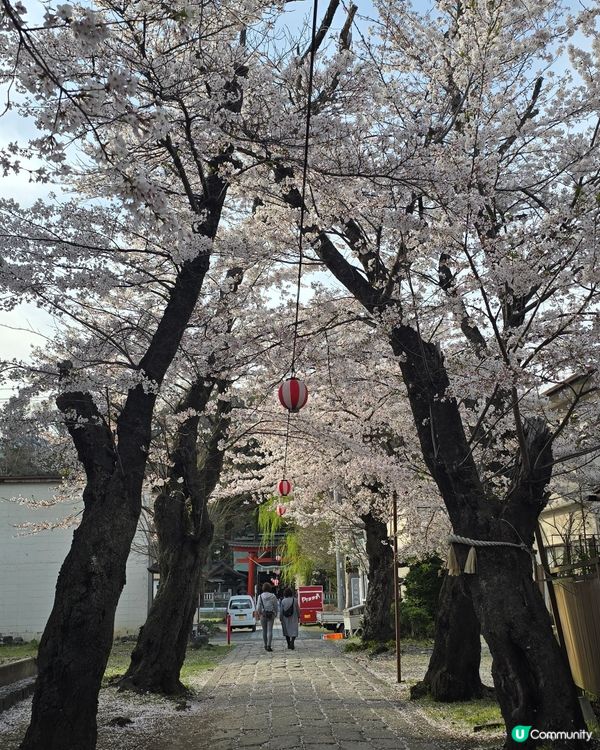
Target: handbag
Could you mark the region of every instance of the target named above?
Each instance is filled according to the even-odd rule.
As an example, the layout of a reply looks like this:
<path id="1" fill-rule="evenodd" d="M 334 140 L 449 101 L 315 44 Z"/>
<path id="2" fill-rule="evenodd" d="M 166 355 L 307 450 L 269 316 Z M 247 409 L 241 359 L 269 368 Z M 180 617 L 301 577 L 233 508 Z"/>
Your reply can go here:
<path id="1" fill-rule="evenodd" d="M 293 616 L 294 612 L 294 601 L 292 598 L 292 602 L 290 606 L 283 610 L 283 615 L 288 618 Z"/>

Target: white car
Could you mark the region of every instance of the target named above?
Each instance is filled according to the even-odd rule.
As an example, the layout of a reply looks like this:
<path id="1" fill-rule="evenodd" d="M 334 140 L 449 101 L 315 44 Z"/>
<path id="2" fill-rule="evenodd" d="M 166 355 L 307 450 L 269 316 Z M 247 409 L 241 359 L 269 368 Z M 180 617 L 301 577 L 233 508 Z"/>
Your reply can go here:
<path id="1" fill-rule="evenodd" d="M 256 629 L 255 611 L 256 611 L 255 603 L 252 597 L 248 595 L 237 595 L 230 598 L 227 609 L 227 613 L 230 617 L 230 625 L 231 629 L 244 627 L 251 628 L 254 633 Z"/>

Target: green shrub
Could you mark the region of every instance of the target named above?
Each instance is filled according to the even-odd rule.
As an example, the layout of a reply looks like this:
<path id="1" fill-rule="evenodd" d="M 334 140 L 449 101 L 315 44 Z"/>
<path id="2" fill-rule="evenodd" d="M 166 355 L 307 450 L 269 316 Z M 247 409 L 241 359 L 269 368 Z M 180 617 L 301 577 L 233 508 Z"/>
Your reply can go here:
<path id="1" fill-rule="evenodd" d="M 404 597 L 400 606 L 401 630 L 402 636 L 421 640 L 433 638 L 435 630 L 435 620 L 438 598 L 442 580 L 438 575 L 442 560 L 434 556 L 423 560 L 411 561 L 410 568 L 404 582 Z M 394 609 L 393 604 L 390 612 L 391 622 L 394 623 Z"/>
<path id="2" fill-rule="evenodd" d="M 402 633 L 416 639 L 433 638 L 435 629 L 435 623 L 433 618 L 426 608 L 409 600 L 405 600 L 401 602 L 400 612 Z"/>
<path id="3" fill-rule="evenodd" d="M 343 648 L 343 652 L 349 653 L 367 650 L 371 644 L 363 642 L 360 638 L 351 638 L 344 643 Z"/>
<path id="4" fill-rule="evenodd" d="M 410 569 L 404 581 L 404 600 L 423 608 L 434 621 L 437 611 L 439 594 L 443 579 L 438 575 L 442 562 L 436 555 L 419 561 L 415 561 L 410 564 Z"/>

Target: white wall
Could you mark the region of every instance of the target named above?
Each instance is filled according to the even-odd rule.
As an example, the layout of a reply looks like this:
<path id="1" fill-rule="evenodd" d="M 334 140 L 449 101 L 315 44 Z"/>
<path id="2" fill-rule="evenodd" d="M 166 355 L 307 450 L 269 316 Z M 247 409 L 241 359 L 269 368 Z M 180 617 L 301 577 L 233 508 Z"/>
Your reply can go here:
<path id="1" fill-rule="evenodd" d="M 0 481 L 0 634 L 5 635 L 18 635 L 28 640 L 40 637 L 52 607 L 59 569 L 70 548 L 74 527 L 50 529 L 29 533 L 15 527 L 25 522 L 54 524 L 80 509 L 81 505 L 63 502 L 49 507 L 37 508 L 10 501 L 11 497 L 20 496 L 37 500 L 50 500 L 56 490 L 56 486 L 47 482 L 27 483 L 25 479 L 22 483 Z M 131 552 L 127 566 L 127 581 L 118 606 L 115 623 L 115 634 L 135 633 L 145 621 L 148 607 L 148 560 L 145 555 Z"/>

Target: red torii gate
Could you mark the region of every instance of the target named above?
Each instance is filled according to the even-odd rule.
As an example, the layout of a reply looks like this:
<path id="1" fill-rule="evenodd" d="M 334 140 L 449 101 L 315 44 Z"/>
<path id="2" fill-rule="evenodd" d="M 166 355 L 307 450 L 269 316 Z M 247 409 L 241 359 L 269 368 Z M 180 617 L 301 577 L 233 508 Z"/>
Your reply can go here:
<path id="1" fill-rule="evenodd" d="M 277 569 L 281 567 L 281 558 L 275 554 L 275 546 L 265 546 L 259 542 L 240 541 L 230 543 L 235 557 L 238 563 L 246 563 L 248 567 L 247 592 L 254 597 L 255 593 L 256 577 L 256 567 Z M 246 553 L 241 557 L 236 557 L 236 553 Z"/>

